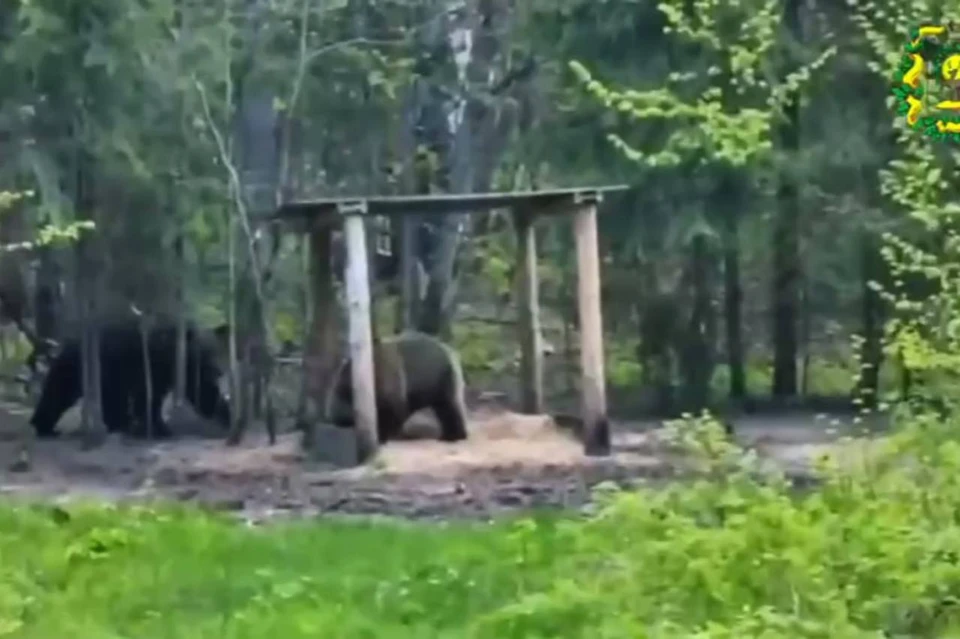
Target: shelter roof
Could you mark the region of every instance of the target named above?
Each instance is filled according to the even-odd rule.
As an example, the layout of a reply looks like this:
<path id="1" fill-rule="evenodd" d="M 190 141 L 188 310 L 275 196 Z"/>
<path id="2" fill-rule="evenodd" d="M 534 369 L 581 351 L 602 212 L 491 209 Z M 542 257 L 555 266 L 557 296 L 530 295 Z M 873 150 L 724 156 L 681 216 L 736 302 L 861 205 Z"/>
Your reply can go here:
<path id="1" fill-rule="evenodd" d="M 515 208 L 547 213 L 562 213 L 566 209 L 581 204 L 602 201 L 605 194 L 624 192 L 629 188 L 626 184 L 532 191 L 390 196 L 372 196 L 340 197 L 288 202 L 282 205 L 273 214 L 257 218 L 261 222 L 297 221 L 302 222 L 357 213 L 374 216 L 392 216 L 414 214 L 444 215 L 507 208 Z"/>

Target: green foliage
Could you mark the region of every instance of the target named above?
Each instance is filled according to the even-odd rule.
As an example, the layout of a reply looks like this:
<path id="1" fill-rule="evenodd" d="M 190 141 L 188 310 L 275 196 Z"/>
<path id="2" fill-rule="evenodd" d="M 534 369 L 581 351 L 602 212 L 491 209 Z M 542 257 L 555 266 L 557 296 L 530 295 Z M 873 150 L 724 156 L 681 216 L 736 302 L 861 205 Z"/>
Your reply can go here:
<path id="1" fill-rule="evenodd" d="M 57 636 L 256 637 L 279 633 L 286 637 L 559 637 L 845 638 L 948 637 L 960 630 L 960 575 L 955 558 L 960 554 L 960 444 L 956 439 L 957 424 L 915 423 L 873 447 L 852 443 L 819 463 L 822 484 L 798 495 L 778 473 L 761 470 L 756 459 L 727 442 L 719 425 L 707 415 L 670 424 L 668 435 L 677 451 L 693 455 L 700 479 L 624 493 L 610 486 L 598 487 L 599 510 L 588 519 L 539 517 L 487 524 L 423 524 L 322 520 L 274 525 L 261 531 L 182 507 L 74 505 L 68 508 L 6 504 L 0 511 L 0 628 L 5 635 L 28 638 Z"/>
<path id="2" fill-rule="evenodd" d="M 960 213 L 960 196 L 951 177 L 960 165 L 960 155 L 953 147 L 938 148 L 918 132 L 911 131 L 900 117 L 895 123 L 897 154 L 880 173 L 881 192 L 889 202 L 905 213 L 895 232 L 884 232 L 882 255 L 890 273 L 888 281 L 870 283 L 894 312 L 885 327 L 884 348 L 888 359 L 897 360 L 904 369 L 914 372 L 915 394 L 933 396 L 953 405 L 959 397 L 956 372 L 960 363 L 960 325 L 957 320 L 960 302 L 960 238 L 956 231 Z M 905 63 L 903 25 L 929 24 L 940 16 L 940 4 L 933 2 L 892 3 L 880 12 L 875 2 L 852 2 L 855 22 L 864 41 L 869 45 L 871 70 L 885 78 L 902 73 Z M 934 125 L 925 118 L 921 118 L 922 128 Z"/>
<path id="3" fill-rule="evenodd" d="M 856 365 L 843 357 L 829 358 L 821 356 L 811 356 L 806 364 L 805 376 L 808 382 L 805 393 L 812 396 L 837 397 L 848 395 L 858 372 Z M 748 395 L 761 397 L 768 392 L 772 379 L 773 368 L 771 359 L 766 357 L 752 357 L 745 363 L 746 385 Z M 721 364 L 716 367 L 711 382 L 711 397 L 719 401 L 729 396 L 730 388 L 730 372 L 728 364 Z M 892 382 L 885 377 L 885 384 L 892 389 Z"/>
<path id="4" fill-rule="evenodd" d="M 81 231 L 95 229 L 95 223 L 88 220 L 83 220 L 77 222 L 69 223 L 63 226 L 47 225 L 42 226 L 38 231 L 37 239 L 33 242 L 27 242 L 13 245 L 9 245 L 9 249 L 30 248 L 38 246 L 54 245 L 68 243 L 78 240 Z"/>
<path id="5" fill-rule="evenodd" d="M 45 246 L 57 246 L 71 243 L 79 239 L 81 231 L 89 231 L 95 229 L 95 223 L 89 220 L 83 220 L 62 225 L 48 224 L 43 225 L 38 229 L 36 238 L 31 241 L 8 243 L 0 246 L 0 251 L 6 251 L 29 250 Z M 25 199 L 33 196 L 32 191 L 23 193 L 6 191 L 0 191 L 0 216 L 10 212 L 14 207 Z"/>
<path id="6" fill-rule="evenodd" d="M 473 248 L 477 260 L 480 264 L 480 275 L 498 296 L 510 295 L 514 289 L 514 283 L 515 241 L 512 233 L 504 232 L 477 237 L 473 244 Z"/>
<path id="7" fill-rule="evenodd" d="M 662 265 L 670 257 L 677 259 L 678 247 L 690 248 L 693 238 L 705 238 L 706 252 L 712 253 L 719 242 L 729 247 L 753 213 L 761 213 L 760 203 L 766 196 L 761 181 L 773 175 L 781 182 L 803 183 L 805 168 L 798 168 L 804 149 L 778 147 L 776 143 L 782 125 L 797 126 L 785 108 L 802 101 L 820 73 L 838 50 L 831 42 L 815 49 L 793 40 L 792 25 L 784 24 L 784 4 L 775 0 L 742 0 L 734 3 L 717 0 L 671 0 L 657 4 L 663 22 L 661 46 L 672 63 L 658 82 L 615 83 L 632 88 L 615 88 L 581 62 L 574 60 L 568 65 L 586 91 L 607 112 L 603 119 L 609 143 L 638 168 L 641 176 L 650 182 L 650 196 L 640 212 L 646 218 L 651 209 L 673 208 L 666 220 L 654 224 L 664 256 L 630 247 L 629 255 Z M 687 257 L 692 260 L 713 260 L 701 251 Z"/>
<path id="8" fill-rule="evenodd" d="M 202 326 L 210 328 L 218 326 L 227 322 L 227 317 L 220 302 L 207 301 L 206 303 L 197 304 L 194 313 L 196 321 Z"/>
<path id="9" fill-rule="evenodd" d="M 643 367 L 637 360 L 637 339 L 627 340 L 608 339 L 605 343 L 606 378 L 612 385 L 625 388 L 638 386 L 642 382 Z"/>
<path id="10" fill-rule="evenodd" d="M 782 9 L 781 3 L 773 0 L 752 0 L 733 3 L 716 0 L 696 0 L 691 8 L 687 2 L 672 0 L 657 5 L 668 21 L 663 31 L 684 41 L 701 45 L 708 52 L 701 59 L 697 69 L 688 73 L 671 72 L 666 87 L 649 90 L 612 90 L 594 78 L 583 64 L 573 60 L 569 65 L 590 94 L 606 106 L 635 121 L 655 120 L 666 129 L 667 139 L 662 149 L 654 152 L 643 151 L 617 134 L 609 134 L 609 141 L 631 160 L 651 166 L 674 166 L 701 153 L 713 160 L 739 168 L 769 156 L 772 147 L 772 126 L 784 108 L 836 52 L 836 47 L 828 46 L 812 60 L 786 74 L 776 67 L 780 58 L 774 54 Z"/>
<path id="11" fill-rule="evenodd" d="M 391 296 L 378 299 L 373 311 L 372 321 L 375 323 L 380 335 L 390 335 L 394 333 L 395 329 L 396 319 L 400 302 L 399 296 Z M 278 313 L 278 320 L 285 315 L 287 322 L 285 331 L 295 330 L 302 331 L 302 319 L 291 314 Z M 278 328 L 283 327 L 282 323 Z M 302 332 L 297 334 L 302 336 Z"/>
<path id="12" fill-rule="evenodd" d="M 808 380 L 807 394 L 818 396 L 841 397 L 850 394 L 857 370 L 849 359 L 837 360 L 830 360 L 818 357 L 814 357 L 809 360 L 809 368 L 805 373 Z"/>
<path id="13" fill-rule="evenodd" d="M 647 153 L 635 147 L 618 134 L 610 133 L 608 140 L 630 160 L 653 166 L 676 166 L 692 153 L 705 148 L 736 165 L 743 165 L 756 152 L 770 150 L 770 117 L 761 111 L 748 109 L 736 114 L 725 114 L 717 100 L 722 93 L 717 89 L 707 92 L 697 104 L 687 104 L 677 95 L 665 89 L 640 92 L 630 91 L 620 92 L 607 89 L 590 75 L 586 68 L 577 62 L 571 62 L 571 68 L 584 83 L 588 91 L 606 106 L 638 120 L 664 120 L 673 131 L 664 149 L 653 153 Z"/>
<path id="14" fill-rule="evenodd" d="M 459 355 L 465 373 L 482 376 L 501 373 L 505 370 L 508 365 L 512 351 L 504 352 L 504 344 L 509 344 L 511 349 L 515 348 L 515 340 L 508 341 L 504 339 L 503 330 L 500 326 L 493 324 L 470 322 L 459 322 L 452 326 L 452 343 Z"/>
<path id="15" fill-rule="evenodd" d="M 373 155 L 381 156 L 381 141 L 392 137 L 391 127 L 402 120 L 400 102 L 411 77 L 414 45 L 408 25 L 420 22 L 425 3 L 378 3 L 363 9 L 354 3 L 329 2 L 320 8 L 301 0 L 253 4 L 231 0 L 215 5 L 153 0 L 127 5 L 95 0 L 38 0 L 6 3 L 0 11 L 0 77 L 0 133 L 19 142 L 6 148 L 1 179 L 36 185 L 40 202 L 29 209 L 28 222 L 43 227 L 38 242 L 70 241 L 89 224 L 70 224 L 92 212 L 78 210 L 83 206 L 95 208 L 102 238 L 123 288 L 131 288 L 158 305 L 167 292 L 142 285 L 142 271 L 155 271 L 158 289 L 177 280 L 167 270 L 173 236 L 186 232 L 187 288 L 226 289 L 227 240 L 240 191 L 254 214 L 274 204 L 273 184 L 263 183 L 264 153 L 236 143 L 230 127 L 249 115 L 250 98 L 271 97 L 280 117 L 258 112 L 264 126 L 274 127 L 285 157 L 265 172 L 291 178 L 291 172 L 307 170 L 310 180 L 298 180 L 300 190 L 375 192 L 383 186 L 366 178 Z M 81 167 L 97 186 L 93 204 L 77 202 L 72 178 Z M 263 296 L 271 300 L 284 294 L 275 283 Z M 190 290 L 189 298 L 206 304 L 210 296 Z M 238 271 L 249 255 L 240 244 Z M 350 149 L 345 153 L 330 153 L 327 149 Z"/>
<path id="16" fill-rule="evenodd" d="M 752 358 L 745 363 L 745 381 L 748 394 L 762 396 L 770 387 L 772 376 L 772 365 L 768 358 Z M 730 367 L 726 364 L 719 364 L 714 370 L 710 385 L 711 391 L 711 397 L 720 400 L 729 396 L 730 390 Z"/>
<path id="17" fill-rule="evenodd" d="M 17 203 L 22 201 L 25 197 L 29 197 L 32 193 L 20 193 L 8 191 L 0 191 L 0 215 L 10 211 Z"/>
<path id="18" fill-rule="evenodd" d="M 303 323 L 300 317 L 292 313 L 282 312 L 277 312 L 274 317 L 274 334 L 279 342 L 288 341 L 292 343 L 297 343 L 302 340 L 303 332 Z"/>
<path id="19" fill-rule="evenodd" d="M 926 386 L 926 392 L 949 401 L 960 399 L 957 389 L 957 373 L 960 362 L 960 324 L 957 320 L 960 304 L 960 236 L 948 229 L 946 240 L 936 253 L 922 249 L 918 245 L 889 234 L 885 236 L 884 256 L 890 266 L 895 281 L 888 287 L 877 286 L 882 296 L 895 309 L 895 314 L 886 325 L 885 349 L 889 357 L 900 357 L 903 367 L 921 376 L 916 380 Z"/>

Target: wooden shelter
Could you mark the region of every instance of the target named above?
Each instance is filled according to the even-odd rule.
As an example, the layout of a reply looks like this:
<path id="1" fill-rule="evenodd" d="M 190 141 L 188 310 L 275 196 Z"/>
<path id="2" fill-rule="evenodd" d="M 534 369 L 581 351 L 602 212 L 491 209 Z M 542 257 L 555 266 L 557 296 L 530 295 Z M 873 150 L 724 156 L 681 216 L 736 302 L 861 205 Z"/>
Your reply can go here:
<path id="1" fill-rule="evenodd" d="M 610 431 L 607 415 L 600 290 L 600 270 L 596 218 L 598 205 L 606 193 L 626 191 L 626 185 L 505 193 L 451 194 L 421 196 L 345 197 L 286 203 L 264 221 L 288 223 L 312 233 L 331 224 L 342 223 L 347 250 L 346 287 L 349 323 L 349 354 L 352 360 L 353 397 L 359 449 L 372 453 L 378 446 L 374 384 L 373 347 L 365 216 L 441 215 L 507 208 L 512 211 L 519 237 L 517 253 L 519 284 L 519 335 L 521 346 L 522 411 L 535 414 L 543 412 L 543 370 L 534 223 L 537 218 L 573 212 L 578 276 L 578 301 L 581 342 L 581 396 L 582 438 L 586 454 L 596 456 L 610 455 Z"/>

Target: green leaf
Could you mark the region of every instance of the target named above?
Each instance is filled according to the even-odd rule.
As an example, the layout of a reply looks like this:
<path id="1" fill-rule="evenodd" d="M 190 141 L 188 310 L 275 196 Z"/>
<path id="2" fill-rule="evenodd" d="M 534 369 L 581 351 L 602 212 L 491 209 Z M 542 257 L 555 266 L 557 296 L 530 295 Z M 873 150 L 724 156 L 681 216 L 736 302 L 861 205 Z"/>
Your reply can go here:
<path id="1" fill-rule="evenodd" d="M 82 63 L 85 68 L 89 68 L 100 67 L 104 68 L 108 75 L 114 75 L 116 68 L 116 63 L 111 51 L 97 40 L 93 40 L 89 44 Z"/>

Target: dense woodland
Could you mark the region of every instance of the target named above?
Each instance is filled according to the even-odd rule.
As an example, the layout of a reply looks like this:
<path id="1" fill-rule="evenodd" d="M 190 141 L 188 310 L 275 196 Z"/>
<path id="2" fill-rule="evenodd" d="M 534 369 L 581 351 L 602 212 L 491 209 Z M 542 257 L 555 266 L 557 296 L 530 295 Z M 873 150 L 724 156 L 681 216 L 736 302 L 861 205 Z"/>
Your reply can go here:
<path id="1" fill-rule="evenodd" d="M 905 81 L 918 26 L 960 18 L 960 0 L 0 0 L 0 636 L 870 639 L 960 637 L 960 134 L 940 135 L 929 112 L 908 128 L 911 105 L 959 98 L 960 65 L 945 79 L 936 56 L 914 87 Z M 519 407 L 527 216 L 501 210 L 365 219 L 376 338 L 412 328 L 438 336 L 459 352 L 467 380 L 471 437 L 447 442 L 392 442 L 364 466 L 344 472 L 323 465 L 321 437 L 301 437 L 293 428 L 322 422 L 325 388 L 347 350 L 349 268 L 344 229 L 271 219 L 286 204 L 314 198 L 516 192 L 626 184 L 605 198 L 597 213 L 607 402 L 615 434 L 614 450 L 594 456 L 559 427 L 585 395 L 581 433 L 607 431 L 593 368 L 581 382 L 580 359 L 591 360 L 595 315 L 585 311 L 581 341 L 574 226 L 589 216 L 540 215 L 535 226 L 547 412 L 554 417 L 479 410 L 487 401 Z M 222 361 L 229 385 L 233 431 L 214 440 L 150 441 L 105 436 L 109 400 L 98 390 L 102 317 L 135 317 L 144 335 L 162 320 L 165 356 L 177 346 L 176 395 L 184 396 L 187 322 L 208 329 L 229 328 Z M 53 351 L 80 332 L 85 393 L 80 423 L 88 441 L 43 442 L 33 406 Z M 735 411 L 897 406 L 884 437 L 859 437 L 874 420 L 862 415 L 818 425 L 808 414 L 742 416 Z M 716 413 L 672 421 L 663 430 L 633 416 Z M 122 410 L 142 399 L 133 382 L 114 386 Z M 960 53 L 960 26 L 941 36 L 941 50 Z M 904 412 L 904 396 L 935 401 Z"/>
<path id="2" fill-rule="evenodd" d="M 317 391 L 300 384 L 300 355 L 314 352 L 322 369 L 342 351 L 342 308 L 314 314 L 312 301 L 330 281 L 340 291 L 344 253 L 340 236 L 311 242 L 303 232 L 262 222 L 283 202 L 317 197 L 514 191 L 627 183 L 629 192 L 606 199 L 599 214 L 607 375 L 612 410 L 673 412 L 751 398 L 874 397 L 924 373 L 952 370 L 956 277 L 956 149 L 905 128 L 890 89 L 912 27 L 948 18 L 960 6 L 949 2 L 714 0 L 456 0 L 221 0 L 215 3 L 180 0 L 13 0 L 0 5 L 0 191 L 4 191 L 0 299 L 5 320 L 20 327 L 33 346 L 57 337 L 73 323 L 111 311 L 187 316 L 208 327 L 228 321 L 233 329 L 230 354 L 236 397 L 262 395 L 240 381 L 268 377 L 267 394 L 284 417 L 309 410 Z M 517 244 L 512 217 L 499 211 L 431 218 L 414 216 L 369 222 L 379 334 L 411 327 L 442 336 L 459 349 L 472 392 L 513 389 L 518 366 L 514 298 Z M 549 401 L 555 407 L 577 394 L 576 261 L 569 218 L 544 219 L 537 228 Z M 11 366 L 20 366 L 31 349 L 23 344 L 4 353 Z"/>

